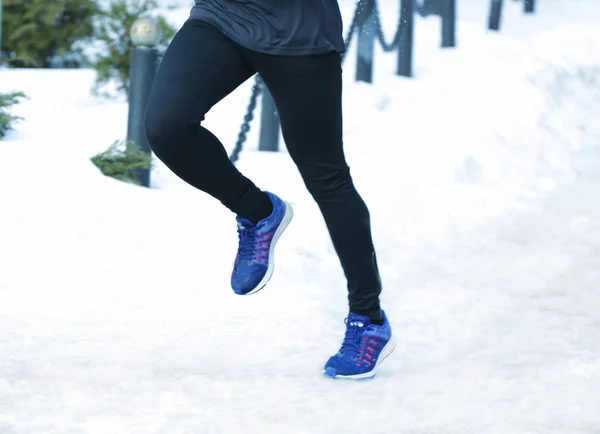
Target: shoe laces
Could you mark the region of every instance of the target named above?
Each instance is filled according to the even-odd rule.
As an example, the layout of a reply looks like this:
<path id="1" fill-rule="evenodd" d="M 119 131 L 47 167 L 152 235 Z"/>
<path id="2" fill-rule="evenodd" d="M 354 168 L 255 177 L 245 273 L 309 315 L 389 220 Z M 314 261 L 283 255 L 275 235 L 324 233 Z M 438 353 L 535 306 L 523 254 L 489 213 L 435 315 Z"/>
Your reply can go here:
<path id="1" fill-rule="evenodd" d="M 351 323 L 348 318 L 345 319 L 346 329 L 345 335 L 339 352 L 353 356 L 358 356 L 361 352 L 361 340 L 363 336 L 364 331 L 366 330 L 366 326 L 360 326 L 352 322 Z"/>
<path id="2" fill-rule="evenodd" d="M 240 223 L 238 226 L 238 233 L 239 245 L 237 257 L 236 259 L 251 259 L 254 257 L 256 249 L 257 229 L 255 226 L 251 227 L 246 227 Z"/>

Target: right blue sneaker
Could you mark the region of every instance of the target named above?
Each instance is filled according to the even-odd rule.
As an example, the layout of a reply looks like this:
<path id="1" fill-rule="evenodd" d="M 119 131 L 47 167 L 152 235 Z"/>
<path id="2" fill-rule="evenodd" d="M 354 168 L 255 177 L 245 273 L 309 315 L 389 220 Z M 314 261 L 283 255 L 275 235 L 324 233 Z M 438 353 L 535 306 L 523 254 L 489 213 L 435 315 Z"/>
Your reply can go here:
<path id="1" fill-rule="evenodd" d="M 386 316 L 382 310 L 383 325 L 372 324 L 369 317 L 358 315 L 351 312 L 345 320 L 346 326 L 345 338 L 339 351 L 329 359 L 324 368 L 324 375 L 335 378 L 356 379 L 366 379 L 373 378 L 376 373 L 376 369 L 384 359 L 392 353 L 395 348 L 391 327 Z"/>
<path id="2" fill-rule="evenodd" d="M 231 286 L 235 293 L 241 295 L 249 295 L 260 291 L 271 279 L 274 269 L 274 249 L 279 238 L 289 224 L 293 216 L 292 206 L 272 193 L 265 192 L 269 197 L 273 205 L 273 210 L 270 216 L 258 222 L 256 226 L 246 219 L 237 217 L 239 245 L 231 278 Z"/>

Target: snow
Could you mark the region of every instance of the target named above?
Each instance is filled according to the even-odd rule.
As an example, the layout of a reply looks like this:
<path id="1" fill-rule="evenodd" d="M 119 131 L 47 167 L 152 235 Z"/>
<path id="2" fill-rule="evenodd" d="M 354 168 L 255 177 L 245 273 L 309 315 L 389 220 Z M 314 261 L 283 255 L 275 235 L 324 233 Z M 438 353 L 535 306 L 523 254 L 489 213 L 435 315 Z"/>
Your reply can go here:
<path id="1" fill-rule="evenodd" d="M 125 136 L 127 108 L 122 102 L 94 99 L 89 91 L 94 79 L 93 71 L 0 70 L 0 91 L 23 90 L 31 97 L 14 110 L 26 119 L 0 143 L 0 433 L 9 434 L 359 433 L 498 433 L 591 434 L 600 431 L 600 319 L 600 266 L 600 138 L 600 38 L 597 31 L 598 6 L 595 1 L 540 0 L 534 16 L 523 16 L 520 3 L 506 2 L 501 33 L 486 32 L 487 2 L 460 0 L 457 49 L 439 50 L 439 19 L 416 19 L 415 79 L 394 76 L 395 55 L 376 52 L 374 85 L 353 83 L 355 55 L 350 51 L 345 64 L 345 135 L 347 155 L 357 186 L 370 208 L 384 286 L 383 305 L 391 320 L 398 346 L 371 382 L 332 381 L 320 376 L 324 361 L 336 350 L 342 335 L 346 304 L 345 282 L 322 220 L 286 153 L 258 153 L 256 119 L 237 166 L 263 188 L 273 190 L 292 202 L 296 215 L 277 250 L 277 270 L 269 286 L 253 297 L 236 297 L 228 286 L 236 240 L 234 217 L 215 201 L 185 185 L 158 162 L 148 190 L 103 177 L 88 158 Z M 253 83 L 248 81 L 208 114 L 206 124 L 232 151 Z M 395 0 L 381 5 L 388 39 L 397 20 Z M 343 0 L 344 19 L 352 15 L 352 2 Z M 186 15 L 184 8 L 172 16 L 179 25 Z"/>

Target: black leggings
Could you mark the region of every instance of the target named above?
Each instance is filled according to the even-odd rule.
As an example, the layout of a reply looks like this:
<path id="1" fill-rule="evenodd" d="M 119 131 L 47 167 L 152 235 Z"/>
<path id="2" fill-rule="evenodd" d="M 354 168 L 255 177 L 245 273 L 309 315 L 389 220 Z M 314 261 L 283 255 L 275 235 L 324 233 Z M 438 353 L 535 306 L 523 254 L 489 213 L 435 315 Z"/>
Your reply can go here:
<path id="1" fill-rule="evenodd" d="M 188 20 L 176 35 L 167 50 L 158 71 L 147 106 L 145 128 L 153 152 L 181 179 L 218 200 L 236 214 L 242 216 L 254 209 L 263 192 L 235 168 L 219 140 L 200 124 L 210 108 L 258 71 L 271 93 L 279 114 L 283 136 L 290 155 L 297 166 L 307 188 L 319 206 L 348 282 L 350 311 L 378 319 L 381 284 L 372 239 L 368 209 L 354 187 L 343 151 L 342 126 L 342 82 L 341 59 L 339 53 L 311 56 L 274 56 L 247 50 L 228 39 L 215 27 L 197 20 Z"/>

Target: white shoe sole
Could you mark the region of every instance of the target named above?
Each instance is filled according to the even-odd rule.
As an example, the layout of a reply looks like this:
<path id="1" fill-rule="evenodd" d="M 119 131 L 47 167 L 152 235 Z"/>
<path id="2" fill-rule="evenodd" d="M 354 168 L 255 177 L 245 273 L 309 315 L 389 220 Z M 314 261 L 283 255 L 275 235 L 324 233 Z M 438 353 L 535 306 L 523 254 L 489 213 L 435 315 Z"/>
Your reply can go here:
<path id="1" fill-rule="evenodd" d="M 244 294 L 240 294 L 245 296 L 255 294 L 265 287 L 267 283 L 271 280 L 274 270 L 275 265 L 274 258 L 274 253 L 275 247 L 281 235 L 285 230 L 287 228 L 293 217 L 293 209 L 291 205 L 285 202 L 285 211 L 281 222 L 274 234 L 269 250 L 269 254 L 268 267 L 265 275 L 255 288 Z"/>

